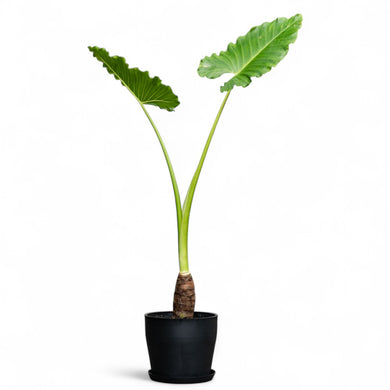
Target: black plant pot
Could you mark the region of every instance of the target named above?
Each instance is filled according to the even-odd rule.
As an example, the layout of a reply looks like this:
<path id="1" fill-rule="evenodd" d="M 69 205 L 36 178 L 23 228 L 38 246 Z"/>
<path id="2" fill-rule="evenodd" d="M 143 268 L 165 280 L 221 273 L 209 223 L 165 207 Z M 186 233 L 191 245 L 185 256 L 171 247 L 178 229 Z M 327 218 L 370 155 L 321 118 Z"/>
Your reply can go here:
<path id="1" fill-rule="evenodd" d="M 194 383 L 205 382 L 211 380 L 216 372 L 211 368 L 217 332 L 217 315 L 212 313 L 200 312 L 195 312 L 193 319 L 172 319 L 172 312 L 155 312 L 145 314 L 145 329 L 151 367 L 149 375 L 152 380 L 169 383 Z"/>

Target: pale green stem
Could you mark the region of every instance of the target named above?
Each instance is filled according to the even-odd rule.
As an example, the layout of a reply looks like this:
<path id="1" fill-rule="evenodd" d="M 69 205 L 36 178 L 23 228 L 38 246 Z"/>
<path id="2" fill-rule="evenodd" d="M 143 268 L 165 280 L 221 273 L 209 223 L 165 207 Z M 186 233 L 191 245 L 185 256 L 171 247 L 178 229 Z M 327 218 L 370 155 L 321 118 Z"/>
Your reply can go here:
<path id="1" fill-rule="evenodd" d="M 160 135 L 156 126 L 150 116 L 144 105 L 138 98 L 136 95 L 128 86 L 109 64 L 105 63 L 105 65 L 110 72 L 114 74 L 116 78 L 118 78 L 134 97 L 138 102 L 146 115 L 156 134 L 164 154 L 165 159 L 167 163 L 171 179 L 174 192 L 176 209 L 177 217 L 177 222 L 178 236 L 180 236 L 180 230 L 182 218 L 182 212 L 180 196 L 178 187 L 176 179 L 170 159 L 166 148 L 161 136 Z"/>
<path id="2" fill-rule="evenodd" d="M 180 272 L 189 272 L 188 261 L 188 232 L 189 220 L 190 212 L 195 190 L 203 164 L 213 136 L 221 115 L 231 91 L 230 89 L 226 94 L 222 103 L 220 107 L 210 132 L 205 145 L 199 162 L 189 187 L 187 193 L 183 206 L 182 211 L 182 219 L 181 226 L 179 230 L 179 258 Z"/>
<path id="3" fill-rule="evenodd" d="M 137 99 L 146 115 L 156 134 L 164 154 L 165 158 L 169 171 L 171 179 L 174 192 L 176 209 L 177 218 L 177 222 L 178 236 L 180 236 L 180 230 L 182 219 L 182 212 L 180 196 L 178 187 L 175 175 L 173 169 L 167 150 L 160 134 L 157 128 L 145 107 L 141 102 Z"/>

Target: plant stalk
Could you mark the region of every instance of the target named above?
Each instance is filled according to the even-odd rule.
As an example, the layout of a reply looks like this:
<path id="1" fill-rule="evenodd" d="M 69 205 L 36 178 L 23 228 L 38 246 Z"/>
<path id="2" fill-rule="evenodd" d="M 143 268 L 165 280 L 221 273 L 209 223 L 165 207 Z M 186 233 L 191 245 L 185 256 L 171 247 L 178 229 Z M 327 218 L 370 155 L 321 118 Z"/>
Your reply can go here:
<path id="1" fill-rule="evenodd" d="M 182 216 L 181 225 L 179 231 L 179 256 L 180 272 L 189 272 L 188 259 L 188 230 L 190 213 L 194 194 L 201 170 L 203 166 L 208 150 L 216 128 L 226 103 L 231 91 L 230 89 L 226 94 L 215 119 L 206 142 L 199 162 L 187 192 L 182 211 Z"/>
<path id="2" fill-rule="evenodd" d="M 179 190 L 178 187 L 172 164 L 169 157 L 167 150 L 160 134 L 157 128 L 148 112 L 143 104 L 137 99 L 154 130 L 159 141 L 161 147 L 163 151 L 164 155 L 168 168 L 171 179 L 172 184 L 175 198 L 176 213 L 177 217 L 177 221 L 178 237 L 180 237 L 180 231 L 182 219 L 182 210 Z"/>

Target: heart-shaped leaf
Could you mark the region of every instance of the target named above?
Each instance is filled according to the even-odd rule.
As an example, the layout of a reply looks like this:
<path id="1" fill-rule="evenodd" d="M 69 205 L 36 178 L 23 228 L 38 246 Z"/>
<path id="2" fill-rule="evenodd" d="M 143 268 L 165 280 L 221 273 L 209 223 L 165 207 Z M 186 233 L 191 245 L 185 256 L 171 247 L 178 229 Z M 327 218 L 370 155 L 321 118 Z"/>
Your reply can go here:
<path id="1" fill-rule="evenodd" d="M 201 60 L 198 72 L 200 76 L 212 79 L 216 78 L 226 73 L 231 73 L 235 75 L 221 87 L 221 92 L 231 90 L 235 85 L 245 87 L 251 83 L 251 77 L 259 77 L 269 71 L 281 61 L 287 53 L 289 48 L 289 44 L 295 42 L 297 34 L 302 22 L 302 16 L 298 14 L 289 19 L 283 18 L 279 18 L 269 23 L 264 23 L 259 26 L 253 27 L 245 36 L 239 37 L 235 44 L 230 43 L 226 51 L 222 52 L 218 55 L 214 54 Z"/>
<path id="2" fill-rule="evenodd" d="M 88 46 L 89 49 L 98 60 L 102 62 L 104 66 L 110 74 L 113 74 L 116 79 L 120 80 L 123 85 L 132 93 L 141 104 L 147 104 L 157 106 L 162 109 L 173 111 L 173 109 L 179 105 L 178 97 L 173 92 L 169 86 L 164 85 L 158 77 L 150 78 L 148 71 L 141 71 L 137 68 L 130 68 L 126 62 L 125 58 L 117 56 L 110 56 L 108 52 L 103 48 Z"/>

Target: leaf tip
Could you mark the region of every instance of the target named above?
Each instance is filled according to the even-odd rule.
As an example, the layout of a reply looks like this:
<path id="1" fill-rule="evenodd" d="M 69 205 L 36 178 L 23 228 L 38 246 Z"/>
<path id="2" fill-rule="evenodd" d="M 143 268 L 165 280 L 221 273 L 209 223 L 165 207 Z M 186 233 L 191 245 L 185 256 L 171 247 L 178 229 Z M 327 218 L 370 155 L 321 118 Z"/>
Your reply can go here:
<path id="1" fill-rule="evenodd" d="M 297 19 L 297 20 L 302 21 L 303 19 L 303 18 L 302 14 L 298 14 L 300 13 L 297 14 L 293 17 Z"/>
<path id="2" fill-rule="evenodd" d="M 93 52 L 93 53 L 99 48 L 96 46 L 90 46 L 92 45 L 88 46 L 89 51 Z"/>
<path id="3" fill-rule="evenodd" d="M 302 14 L 298 14 L 300 13 L 297 14 L 290 18 L 290 20 L 293 20 L 293 22 L 300 26 L 301 26 L 303 19 Z"/>

